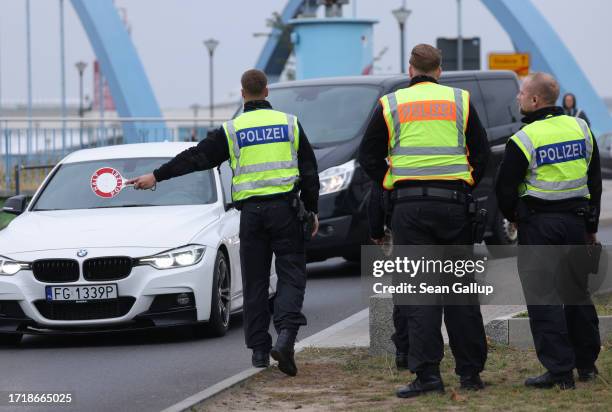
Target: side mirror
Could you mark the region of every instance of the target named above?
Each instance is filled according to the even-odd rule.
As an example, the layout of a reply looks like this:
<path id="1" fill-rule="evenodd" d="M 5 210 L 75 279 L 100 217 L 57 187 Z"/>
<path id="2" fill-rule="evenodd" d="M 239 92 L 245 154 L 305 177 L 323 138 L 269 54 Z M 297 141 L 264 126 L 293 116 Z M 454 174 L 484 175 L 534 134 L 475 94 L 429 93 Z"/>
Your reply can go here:
<path id="1" fill-rule="evenodd" d="M 22 214 L 25 210 L 27 206 L 27 197 L 24 195 L 18 195 L 7 199 L 3 207 L 3 212 L 18 215 Z"/>

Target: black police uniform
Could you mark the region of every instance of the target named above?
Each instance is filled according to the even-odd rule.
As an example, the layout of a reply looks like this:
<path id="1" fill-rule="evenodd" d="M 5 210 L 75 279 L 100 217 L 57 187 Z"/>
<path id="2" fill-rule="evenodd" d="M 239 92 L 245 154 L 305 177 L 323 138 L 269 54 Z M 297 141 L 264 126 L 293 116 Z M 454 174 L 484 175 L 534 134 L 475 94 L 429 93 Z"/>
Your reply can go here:
<path id="1" fill-rule="evenodd" d="M 373 182 L 369 196 L 367 209 L 368 217 L 369 232 L 372 239 L 382 239 L 385 235 L 385 227 L 390 230 L 391 226 L 392 211 L 391 202 L 391 192 L 385 190 L 381 184 Z M 408 369 L 409 338 L 408 331 L 408 318 L 401 313 L 399 305 L 394 305 L 392 316 L 395 331 L 391 338 L 396 348 L 396 357 L 395 362 L 398 369 Z"/>
<path id="2" fill-rule="evenodd" d="M 487 353 L 486 337 L 479 305 L 435 306 L 397 305 L 394 309 L 395 333 L 393 337 L 398 352 L 408 352 L 408 368 L 419 375 L 439 374 L 439 364 L 443 356 L 443 343 L 441 327 L 443 309 L 451 347 L 456 361 L 456 373 L 462 376 L 476 375 L 483 370 Z M 472 245 L 472 223 L 467 211 L 465 197 L 472 189 L 461 181 L 403 181 L 396 183 L 391 224 L 395 245 Z M 361 144 L 359 160 L 364 170 L 377 185 L 381 185 L 388 168 L 386 160 L 388 156 L 388 132 L 381 105 L 378 105 Z M 486 132 L 482 126 L 475 108 L 470 104 L 466 133 L 466 144 L 469 150 L 468 160 L 473 169 L 472 175 L 476 184 L 482 179 L 490 153 Z M 409 85 L 425 82 L 438 82 L 433 78 L 426 76 L 415 76 Z M 405 199 L 401 192 L 406 190 L 411 192 Z M 453 193 L 460 193 L 452 200 Z M 429 189 L 428 195 L 423 189 Z"/>
<path id="3" fill-rule="evenodd" d="M 236 206 L 241 209 L 240 230 L 240 251 L 243 287 L 245 340 L 247 347 L 260 352 L 269 353 L 272 345 L 271 337 L 268 332 L 271 316 L 268 305 L 270 268 L 273 254 L 278 278 L 273 314 L 276 331 L 287 330 L 296 334 L 299 327 L 306 324 L 306 317 L 301 313 L 306 283 L 304 237 L 302 225 L 291 202 L 298 196 L 294 193 L 252 197 L 240 202 Z M 217 167 L 229 159 L 228 143 L 223 127 L 209 132 L 208 137 L 195 146 L 184 151 L 154 171 L 155 178 L 160 181 L 192 172 Z M 302 127 L 299 123 L 299 147 L 297 153 L 300 180 L 296 187 L 307 211 L 318 213 L 319 182 L 316 158 Z M 273 108 L 268 101 L 248 101 L 244 107 L 244 112 Z"/>
<path id="4" fill-rule="evenodd" d="M 593 141 L 593 151 L 588 170 L 588 187 L 591 199 L 579 198 L 551 201 L 528 196 L 519 198 L 519 186 L 523 183 L 528 166 L 528 161 L 518 146 L 512 140 L 507 143 L 505 155 L 499 171 L 496 187 L 496 192 L 500 210 L 509 221 L 518 223 L 518 233 L 519 249 L 524 245 L 580 245 L 586 243 L 586 233 L 597 233 L 602 187 L 599 154 L 595 138 Z M 528 305 L 531 329 L 538 358 L 547 370 L 554 375 L 569 375 L 574 367 L 582 371 L 593 370 L 601 345 L 596 311 L 592 304 L 580 305 Z M 528 124 L 552 116 L 564 115 L 562 107 L 547 107 L 529 114 L 522 121 Z M 589 207 L 595 212 L 591 221 L 584 221 L 583 211 Z M 587 296 L 585 281 L 583 290 Z"/>
<path id="5" fill-rule="evenodd" d="M 390 226 L 390 211 L 388 205 L 388 197 L 385 190 L 383 189 L 382 185 L 374 183 L 371 188 L 368 200 L 367 210 L 368 214 L 368 220 L 370 237 L 373 239 L 382 239 L 385 235 L 385 226 Z"/>

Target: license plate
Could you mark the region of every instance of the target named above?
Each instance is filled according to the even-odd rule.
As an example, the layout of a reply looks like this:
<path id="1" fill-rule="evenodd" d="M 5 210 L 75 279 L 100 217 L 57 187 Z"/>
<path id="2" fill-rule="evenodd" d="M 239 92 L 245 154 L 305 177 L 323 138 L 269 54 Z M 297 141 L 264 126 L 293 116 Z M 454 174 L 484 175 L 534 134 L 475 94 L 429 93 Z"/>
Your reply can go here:
<path id="1" fill-rule="evenodd" d="M 46 286 L 46 301 L 85 301 L 96 300 L 115 299 L 118 297 L 117 284 L 105 284 L 103 285 L 73 286 Z"/>

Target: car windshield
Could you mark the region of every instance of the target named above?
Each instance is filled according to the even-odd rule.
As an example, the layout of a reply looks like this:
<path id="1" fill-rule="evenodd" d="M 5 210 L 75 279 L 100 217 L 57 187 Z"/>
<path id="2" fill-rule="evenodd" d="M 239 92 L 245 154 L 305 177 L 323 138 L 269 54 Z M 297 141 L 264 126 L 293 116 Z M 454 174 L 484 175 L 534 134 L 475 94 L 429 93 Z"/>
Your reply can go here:
<path id="1" fill-rule="evenodd" d="M 329 86 L 307 86 L 271 88 L 268 98 L 274 109 L 293 114 L 297 116 L 307 135 L 309 141 L 313 146 L 318 147 L 334 144 L 356 138 L 367 122 L 375 106 L 380 93 L 380 89 L 372 86 L 354 85 L 339 86 L 334 84 Z"/>
<path id="2" fill-rule="evenodd" d="M 150 206 L 193 205 L 207 204 L 215 202 L 217 197 L 214 178 L 211 171 L 196 172 L 158 183 L 155 191 L 147 190 L 136 190 L 131 187 L 124 188 L 115 197 L 109 198 L 100 197 L 94 193 L 91 183 L 92 176 L 101 168 L 111 168 L 117 170 L 125 180 L 148 173 L 170 159 L 164 158 L 129 158 L 125 159 L 99 160 L 75 163 L 62 164 L 54 174 L 33 206 L 32 211 L 111 208 Z"/>

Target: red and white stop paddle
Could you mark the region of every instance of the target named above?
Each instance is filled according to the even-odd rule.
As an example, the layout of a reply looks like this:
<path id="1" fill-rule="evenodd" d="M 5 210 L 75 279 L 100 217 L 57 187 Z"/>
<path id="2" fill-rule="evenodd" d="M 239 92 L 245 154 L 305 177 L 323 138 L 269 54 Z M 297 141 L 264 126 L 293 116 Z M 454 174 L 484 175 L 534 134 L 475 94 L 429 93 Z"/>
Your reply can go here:
<path id="1" fill-rule="evenodd" d="M 127 180 L 116 169 L 109 167 L 104 167 L 95 171 L 91 177 L 91 188 L 96 195 L 103 198 L 112 198 L 116 196 L 125 188 L 134 185 L 132 184 L 126 184 Z"/>

